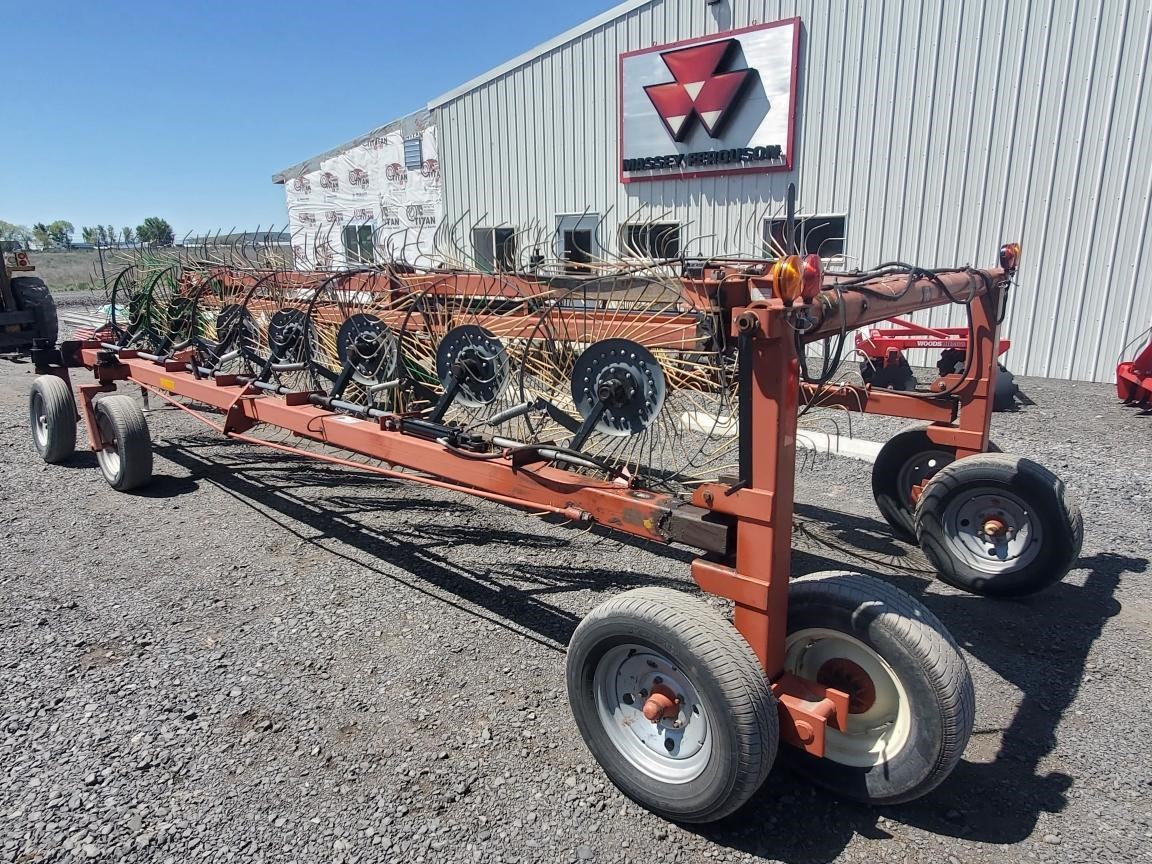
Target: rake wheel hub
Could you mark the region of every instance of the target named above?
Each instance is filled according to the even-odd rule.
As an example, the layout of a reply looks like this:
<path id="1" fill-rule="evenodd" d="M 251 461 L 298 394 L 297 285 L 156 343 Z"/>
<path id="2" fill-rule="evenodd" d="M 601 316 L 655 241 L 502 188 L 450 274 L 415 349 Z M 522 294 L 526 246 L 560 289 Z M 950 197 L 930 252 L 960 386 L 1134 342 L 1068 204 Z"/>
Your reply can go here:
<path id="1" fill-rule="evenodd" d="M 446 381 L 450 373 L 457 381 L 460 390 L 455 400 L 466 406 L 476 408 L 495 402 L 506 389 L 510 373 L 508 354 L 501 341 L 490 332 L 479 325 L 468 324 L 454 327 L 443 337 L 437 350 L 437 373 L 441 381 Z"/>
<path id="2" fill-rule="evenodd" d="M 275 357 L 283 361 L 295 361 L 304 357 L 307 350 L 306 338 L 310 322 L 306 313 L 298 309 L 281 309 L 272 316 L 267 328 L 268 341 Z"/>
<path id="3" fill-rule="evenodd" d="M 398 359 L 398 346 L 396 338 L 385 323 L 375 315 L 360 313 L 351 316 L 344 321 L 337 335 L 337 353 L 341 364 L 351 364 L 353 369 L 353 380 L 363 385 L 370 386 L 391 380 L 397 375 Z"/>
<path id="4" fill-rule="evenodd" d="M 654 355 L 644 346 L 627 339 L 610 339 L 594 343 L 583 351 L 573 367 L 571 385 L 572 399 L 582 417 L 587 419 L 599 404 L 604 406 L 604 411 L 596 425 L 597 431 L 614 436 L 630 436 L 644 431 L 655 421 L 664 403 L 667 390 L 664 373 Z"/>

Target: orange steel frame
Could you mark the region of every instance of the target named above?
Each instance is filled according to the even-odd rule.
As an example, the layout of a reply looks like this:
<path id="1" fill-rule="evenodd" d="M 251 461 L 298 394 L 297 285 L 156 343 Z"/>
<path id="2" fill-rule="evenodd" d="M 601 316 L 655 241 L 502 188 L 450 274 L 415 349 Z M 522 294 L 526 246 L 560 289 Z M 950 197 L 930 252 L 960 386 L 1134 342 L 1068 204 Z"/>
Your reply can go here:
<path id="1" fill-rule="evenodd" d="M 987 451 L 988 445 L 998 363 L 999 327 L 1003 318 L 1007 292 L 999 279 L 1003 279 L 1002 271 L 987 271 L 999 275 L 990 289 L 975 296 L 970 306 L 972 335 L 968 348 L 968 375 L 948 374 L 932 385 L 942 392 L 931 398 L 898 391 L 874 390 L 868 387 L 847 385 L 820 388 L 805 384 L 800 388 L 805 401 L 817 401 L 820 406 L 838 406 L 849 410 L 928 421 L 927 435 L 935 444 L 956 449 L 957 459 Z M 918 307 L 903 306 L 901 312 Z M 826 327 L 820 333 L 827 335 Z"/>
<path id="2" fill-rule="evenodd" d="M 750 462 L 741 483 L 711 482 L 696 488 L 689 503 L 673 496 L 634 489 L 545 465 L 517 466 L 509 459 L 473 460 L 456 457 L 437 442 L 402 433 L 398 414 L 364 420 L 314 406 L 306 392 L 271 397 L 232 376 L 197 377 L 188 370 L 192 352 L 179 353 L 162 363 L 140 357 L 136 350 L 108 351 L 98 342 L 82 343 L 79 361 L 94 373 L 95 383 L 79 386 L 79 401 L 93 450 L 104 446 L 94 419 L 93 399 L 122 381 L 133 382 L 193 414 L 228 437 L 538 511 L 552 512 L 582 524 L 592 522 L 656 542 L 680 541 L 668 528 L 678 513 L 707 511 L 727 523 L 729 554 L 702 556 L 691 564 L 691 574 L 702 590 L 730 599 L 735 603 L 734 624 L 754 651 L 778 699 L 783 740 L 823 757 L 827 728 L 846 729 L 848 694 L 783 672 L 793 511 L 797 414 L 801 399 L 930 420 L 929 437 L 936 443 L 957 448 L 960 457 L 986 449 L 998 329 L 1009 273 L 988 269 L 988 283 L 968 281 L 973 319 L 969 380 L 954 380 L 955 392 L 927 399 L 854 387 L 815 388 L 801 384 L 791 316 L 797 311 L 776 300 L 747 302 L 731 309 L 731 333 L 749 345 L 751 390 L 741 396 L 749 401 Z M 892 298 L 868 299 L 859 294 L 829 292 L 823 321 L 805 337 L 810 341 L 902 313 L 947 302 L 931 284 L 918 284 L 916 291 L 897 291 L 897 280 L 890 280 Z M 299 437 L 380 460 L 391 468 L 376 468 L 244 435 L 258 423 L 289 430 Z M 176 395 L 210 407 L 225 416 L 220 425 L 175 400 Z M 395 473 L 396 466 L 420 473 Z M 67 368 L 53 371 L 68 380 Z"/>

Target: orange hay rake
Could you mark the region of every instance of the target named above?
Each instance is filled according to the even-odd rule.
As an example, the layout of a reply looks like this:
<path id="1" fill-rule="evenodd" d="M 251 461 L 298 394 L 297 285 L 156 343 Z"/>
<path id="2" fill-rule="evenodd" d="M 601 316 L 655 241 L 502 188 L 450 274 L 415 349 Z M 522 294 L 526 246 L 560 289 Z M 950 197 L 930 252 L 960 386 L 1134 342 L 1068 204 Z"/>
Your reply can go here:
<path id="1" fill-rule="evenodd" d="M 998 269 L 885 269 L 869 274 L 826 274 L 793 256 L 774 261 L 707 261 L 676 277 L 635 270 L 558 283 L 529 275 L 375 270 L 312 274 L 191 267 L 165 276 L 171 288 L 123 304 L 135 308 L 128 322 L 113 322 L 110 339 L 40 347 L 29 411 L 34 441 L 47 462 L 61 461 L 74 450 L 78 412 L 110 485 L 126 492 L 148 482 L 152 457 L 144 413 L 116 388 L 129 382 L 183 409 L 229 438 L 445 489 L 699 551 L 690 573 L 701 589 L 733 601 L 731 623 L 696 598 L 657 588 L 627 592 L 602 604 L 579 625 L 568 651 L 568 689 L 575 720 L 591 752 L 620 789 L 653 812 L 682 821 L 716 820 L 744 804 L 768 774 L 781 739 L 803 770 L 835 793 L 878 804 L 908 800 L 942 783 L 962 754 L 973 724 L 972 682 L 956 643 L 926 608 L 889 585 L 855 573 L 790 580 L 797 417 L 810 406 L 831 404 L 929 421 L 928 426 L 887 454 L 893 491 L 888 518 L 915 535 L 946 581 L 988 594 L 1022 593 L 1063 576 L 1079 552 L 1079 517 L 1054 478 L 1033 462 L 989 454 L 989 387 L 1003 306 L 1019 251 L 1005 246 Z M 806 345 L 843 343 L 846 334 L 878 320 L 949 302 L 964 303 L 971 319 L 967 366 L 936 393 L 892 393 L 833 381 L 834 372 L 809 373 Z M 290 433 L 294 443 L 259 436 L 267 428 Z M 375 464 L 348 461 L 339 451 L 366 457 Z"/>

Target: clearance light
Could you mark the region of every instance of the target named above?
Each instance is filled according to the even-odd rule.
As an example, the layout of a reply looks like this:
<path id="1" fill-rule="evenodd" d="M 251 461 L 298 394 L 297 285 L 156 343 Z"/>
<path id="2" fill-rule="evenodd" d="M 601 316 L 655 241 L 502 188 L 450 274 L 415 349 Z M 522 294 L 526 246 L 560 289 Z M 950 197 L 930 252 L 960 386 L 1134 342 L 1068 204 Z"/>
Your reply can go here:
<path id="1" fill-rule="evenodd" d="M 803 259 L 802 268 L 802 279 L 801 296 L 805 302 L 810 302 L 821 292 L 823 284 L 823 272 L 821 258 L 816 254 L 809 254 Z"/>
<path id="2" fill-rule="evenodd" d="M 803 265 L 799 256 L 793 255 L 779 259 L 772 268 L 773 290 L 777 298 L 781 300 L 787 306 L 791 306 L 796 299 L 801 295 L 803 278 L 802 272 Z"/>
<path id="3" fill-rule="evenodd" d="M 1014 242 L 1003 245 L 1000 250 L 999 259 L 1002 269 L 1010 273 L 1015 272 L 1018 268 L 1021 252 L 1021 244 Z"/>

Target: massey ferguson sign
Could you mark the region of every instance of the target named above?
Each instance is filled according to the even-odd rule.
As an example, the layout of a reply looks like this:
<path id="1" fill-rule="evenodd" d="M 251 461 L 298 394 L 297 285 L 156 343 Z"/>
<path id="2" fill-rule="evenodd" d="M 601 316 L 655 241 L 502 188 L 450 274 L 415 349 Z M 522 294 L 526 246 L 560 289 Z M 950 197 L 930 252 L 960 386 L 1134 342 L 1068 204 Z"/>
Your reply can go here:
<path id="1" fill-rule="evenodd" d="M 679 179 L 720 174 L 792 169 L 795 100 L 800 19 L 791 19 L 722 34 L 622 54 L 619 66 L 620 108 L 620 175 L 623 182 L 664 179 Z"/>

